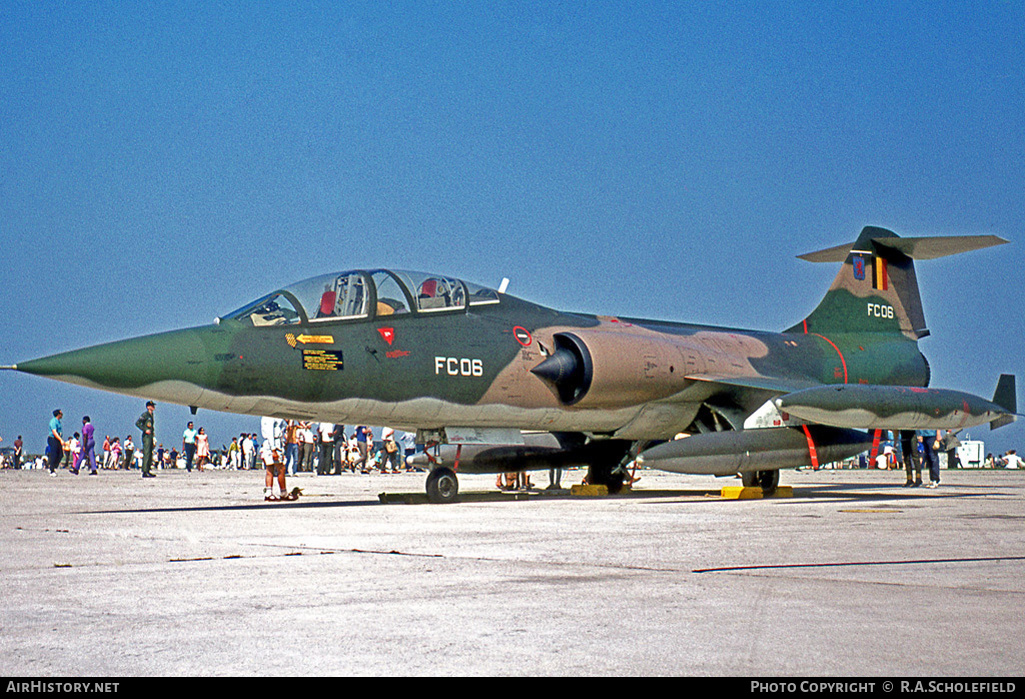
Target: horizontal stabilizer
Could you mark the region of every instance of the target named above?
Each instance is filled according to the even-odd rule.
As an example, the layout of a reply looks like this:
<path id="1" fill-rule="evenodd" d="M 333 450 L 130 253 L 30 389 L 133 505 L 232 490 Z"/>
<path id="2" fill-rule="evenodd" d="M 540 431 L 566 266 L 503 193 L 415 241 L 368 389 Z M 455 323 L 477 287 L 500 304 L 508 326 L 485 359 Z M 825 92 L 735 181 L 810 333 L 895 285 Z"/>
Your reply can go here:
<path id="1" fill-rule="evenodd" d="M 887 237 L 874 237 L 870 239 L 875 246 L 899 251 L 910 259 L 923 260 L 933 259 L 1008 243 L 1009 241 L 994 235 L 975 235 L 969 236 Z M 856 245 L 846 244 L 798 256 L 802 260 L 819 263 L 831 262 L 836 263 L 843 263 Z M 871 249 L 860 252 L 872 253 Z"/>

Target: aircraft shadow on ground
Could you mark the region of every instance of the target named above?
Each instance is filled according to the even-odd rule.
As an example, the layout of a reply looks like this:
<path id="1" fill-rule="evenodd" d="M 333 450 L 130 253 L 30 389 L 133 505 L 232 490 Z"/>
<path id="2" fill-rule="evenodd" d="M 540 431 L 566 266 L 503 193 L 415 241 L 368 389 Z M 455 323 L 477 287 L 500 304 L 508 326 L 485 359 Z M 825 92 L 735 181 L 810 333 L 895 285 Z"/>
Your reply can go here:
<path id="1" fill-rule="evenodd" d="M 382 504 L 376 500 L 315 502 L 267 502 L 202 506 L 139 508 L 79 511 L 73 514 L 134 514 L 208 512 L 230 512 L 234 511 L 271 510 L 278 509 L 282 510 L 328 508 L 363 507 Z"/>
<path id="2" fill-rule="evenodd" d="M 826 501 L 848 504 L 852 503 L 897 502 L 909 504 L 935 498 L 954 499 L 984 498 L 1003 495 L 999 485 L 970 486 L 972 492 L 965 492 L 965 487 L 930 490 L 923 487 L 907 488 L 897 484 L 890 486 L 851 484 L 795 486 L 793 497 L 767 498 L 762 500 L 776 500 L 782 504 L 798 505 L 810 501 L 820 503 Z M 378 498 L 369 500 L 312 502 L 308 501 L 239 503 L 222 505 L 92 510 L 79 511 L 75 514 L 122 514 L 249 511 L 368 507 L 385 505 Z M 719 492 L 712 489 L 658 489 L 649 491 L 636 490 L 629 494 L 608 496 L 612 499 L 625 500 L 635 499 L 649 502 L 682 497 L 691 498 L 678 504 L 716 501 Z M 531 502 L 564 500 L 573 496 L 530 497 L 522 500 Z M 404 505 L 429 504 L 415 502 L 395 502 L 387 504 Z M 494 502 L 516 502 L 514 498 L 501 498 Z M 458 502 L 446 506 L 459 506 Z M 879 491 L 886 487 L 886 492 Z M 502 495 L 496 490 L 495 495 Z"/>
<path id="3" fill-rule="evenodd" d="M 847 499 L 869 500 L 919 500 L 924 497 L 933 498 L 937 497 L 950 498 L 969 498 L 990 497 L 1003 494 L 999 485 L 941 486 L 937 489 L 930 489 L 924 486 L 906 487 L 900 482 L 886 485 L 840 484 L 794 486 L 794 499 L 808 498 L 839 497 Z"/>

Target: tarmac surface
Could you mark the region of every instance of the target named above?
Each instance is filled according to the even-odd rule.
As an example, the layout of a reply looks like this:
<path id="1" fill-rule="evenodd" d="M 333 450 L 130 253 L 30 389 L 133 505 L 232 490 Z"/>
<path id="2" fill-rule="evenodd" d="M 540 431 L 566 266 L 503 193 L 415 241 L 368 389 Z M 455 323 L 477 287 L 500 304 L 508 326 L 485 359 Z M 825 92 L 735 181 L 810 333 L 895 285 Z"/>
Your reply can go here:
<path id="1" fill-rule="evenodd" d="M 450 505 L 382 504 L 379 493 L 423 493 L 424 474 L 289 478 L 305 492 L 297 503 L 264 503 L 262 472 L 164 472 L 144 481 L 137 471 L 49 477 L 46 471 L 0 471 L 0 638 L 0 673 L 6 676 L 166 676 L 639 675 L 928 677 L 1020 675 L 1025 663 L 1025 471 L 949 471 L 938 489 L 904 489 L 902 472 L 869 471 L 784 471 L 780 483 L 793 486 L 792 498 L 736 501 L 719 499 L 719 489 L 738 481 L 646 471 L 631 496 L 596 498 L 532 495 L 518 501 L 472 497 L 467 491 L 494 491 L 494 476 L 461 476 L 467 501 Z M 564 485 L 580 482 L 583 470 L 563 474 Z M 538 472 L 533 482 L 547 486 L 547 473 Z"/>

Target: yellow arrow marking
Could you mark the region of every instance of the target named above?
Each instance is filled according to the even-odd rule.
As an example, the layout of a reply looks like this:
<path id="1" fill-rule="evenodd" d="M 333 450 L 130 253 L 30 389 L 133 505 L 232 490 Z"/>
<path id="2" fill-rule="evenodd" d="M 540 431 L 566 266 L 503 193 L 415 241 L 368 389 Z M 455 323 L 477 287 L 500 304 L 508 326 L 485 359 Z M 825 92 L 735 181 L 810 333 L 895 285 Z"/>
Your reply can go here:
<path id="1" fill-rule="evenodd" d="M 285 337 L 288 344 L 292 347 L 296 347 L 297 343 L 308 344 L 334 344 L 334 338 L 330 335 L 301 335 L 297 337 L 289 332 Z"/>
<path id="2" fill-rule="evenodd" d="M 299 342 L 305 344 L 334 344 L 334 338 L 330 335 L 300 335 L 295 339 Z"/>

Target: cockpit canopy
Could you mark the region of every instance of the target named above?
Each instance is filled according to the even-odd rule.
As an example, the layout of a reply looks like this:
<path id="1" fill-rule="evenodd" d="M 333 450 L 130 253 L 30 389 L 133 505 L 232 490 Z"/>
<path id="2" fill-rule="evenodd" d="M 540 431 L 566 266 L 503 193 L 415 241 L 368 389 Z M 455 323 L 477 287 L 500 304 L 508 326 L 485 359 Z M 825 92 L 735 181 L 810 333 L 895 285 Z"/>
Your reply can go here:
<path id="1" fill-rule="evenodd" d="M 285 325 L 410 314 L 465 311 L 467 307 L 499 303 L 499 293 L 495 290 L 453 278 L 420 272 L 378 269 L 369 271 L 357 270 L 323 275 L 302 281 L 269 294 L 225 316 L 235 320 L 249 320 L 256 326 Z"/>

